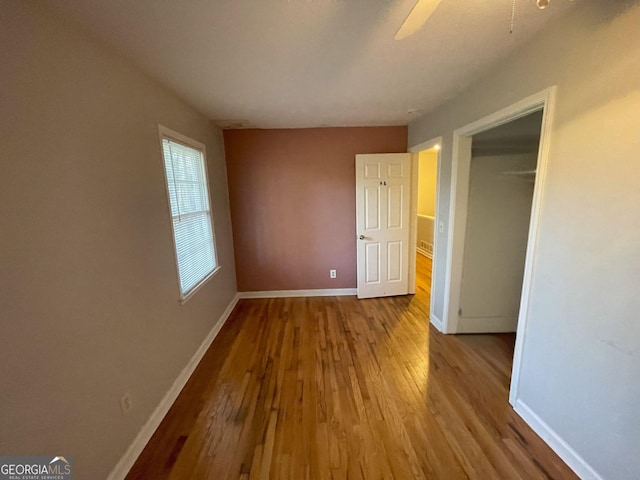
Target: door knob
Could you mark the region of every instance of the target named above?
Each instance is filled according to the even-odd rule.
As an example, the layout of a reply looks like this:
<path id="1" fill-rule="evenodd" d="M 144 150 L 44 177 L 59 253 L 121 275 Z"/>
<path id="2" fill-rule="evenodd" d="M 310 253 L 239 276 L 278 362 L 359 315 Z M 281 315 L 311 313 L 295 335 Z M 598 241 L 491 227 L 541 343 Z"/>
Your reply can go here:
<path id="1" fill-rule="evenodd" d="M 359 235 L 359 237 L 357 237 L 361 240 L 364 240 L 365 238 L 365 236 L 363 235 Z"/>

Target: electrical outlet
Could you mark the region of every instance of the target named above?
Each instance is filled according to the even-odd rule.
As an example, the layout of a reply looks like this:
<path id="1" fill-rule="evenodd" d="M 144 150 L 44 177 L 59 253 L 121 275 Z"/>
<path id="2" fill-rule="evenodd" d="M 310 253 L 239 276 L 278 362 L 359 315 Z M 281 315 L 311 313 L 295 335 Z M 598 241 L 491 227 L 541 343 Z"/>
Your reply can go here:
<path id="1" fill-rule="evenodd" d="M 331 279 L 335 279 L 337 276 L 337 271 L 335 269 L 331 269 L 330 272 L 330 277 Z"/>
<path id="2" fill-rule="evenodd" d="M 131 395 L 128 391 L 121 397 L 120 402 L 120 406 L 122 414 L 125 416 L 129 413 L 132 408 L 132 400 Z"/>

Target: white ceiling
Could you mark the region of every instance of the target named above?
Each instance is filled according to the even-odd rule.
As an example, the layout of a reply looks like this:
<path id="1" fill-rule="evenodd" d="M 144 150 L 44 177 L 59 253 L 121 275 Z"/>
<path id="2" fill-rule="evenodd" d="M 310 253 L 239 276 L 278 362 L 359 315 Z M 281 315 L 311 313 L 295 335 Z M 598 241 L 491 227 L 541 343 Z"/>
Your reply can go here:
<path id="1" fill-rule="evenodd" d="M 553 0 L 547 10 L 536 9 L 535 0 L 517 0 L 516 31 L 509 33 L 512 0 L 443 0 L 427 23 L 416 35 L 394 42 L 394 35 L 414 5 L 413 0 L 48 0 L 62 15 L 79 23 L 219 125 L 270 128 L 329 126 L 402 125 L 457 94 L 499 60 L 535 35 L 548 22 L 556 19 L 574 6 L 566 0 Z"/>

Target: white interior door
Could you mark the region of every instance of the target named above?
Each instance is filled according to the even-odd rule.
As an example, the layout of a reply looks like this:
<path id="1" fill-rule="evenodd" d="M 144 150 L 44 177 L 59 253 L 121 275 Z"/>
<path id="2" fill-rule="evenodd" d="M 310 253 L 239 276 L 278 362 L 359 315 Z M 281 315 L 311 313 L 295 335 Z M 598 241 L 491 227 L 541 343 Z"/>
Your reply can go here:
<path id="1" fill-rule="evenodd" d="M 358 298 L 366 298 L 408 294 L 408 282 L 410 211 L 411 153 L 398 154 L 374 154 L 356 155 L 356 198 L 357 206 L 356 233 L 358 237 L 357 244 L 357 288 Z"/>

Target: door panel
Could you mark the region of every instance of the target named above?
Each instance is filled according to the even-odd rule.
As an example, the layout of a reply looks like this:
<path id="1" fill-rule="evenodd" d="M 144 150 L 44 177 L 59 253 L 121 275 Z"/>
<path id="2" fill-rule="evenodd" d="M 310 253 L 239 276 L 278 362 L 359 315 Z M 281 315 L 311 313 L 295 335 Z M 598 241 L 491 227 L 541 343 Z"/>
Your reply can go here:
<path id="1" fill-rule="evenodd" d="M 357 225 L 357 233 L 358 297 L 363 298 L 408 294 L 409 197 L 410 183 L 410 154 L 356 155 Z"/>
<path id="2" fill-rule="evenodd" d="M 378 186 L 373 187 L 365 187 L 365 224 L 364 229 L 367 231 L 378 230 L 380 226 L 380 190 Z"/>
<path id="3" fill-rule="evenodd" d="M 402 203 L 403 189 L 401 185 L 399 186 L 390 186 L 388 187 L 387 228 L 401 229 L 403 225 L 402 222 L 402 210 L 403 206 Z"/>
<path id="4" fill-rule="evenodd" d="M 403 268 L 402 267 L 402 243 L 398 241 L 392 241 L 387 244 L 387 282 L 400 282 L 402 279 Z"/>
<path id="5" fill-rule="evenodd" d="M 365 246 L 365 253 L 366 257 L 365 262 L 365 281 L 368 285 L 380 283 L 380 245 L 377 243 L 367 243 Z"/>
<path id="6" fill-rule="evenodd" d="M 402 178 L 403 176 L 403 167 L 402 163 L 393 163 L 388 165 L 387 172 L 387 177 L 390 178 Z"/>
<path id="7" fill-rule="evenodd" d="M 370 179 L 379 179 L 380 177 L 380 166 L 377 164 L 367 164 L 365 165 L 364 166 L 364 178 L 369 180 Z"/>

